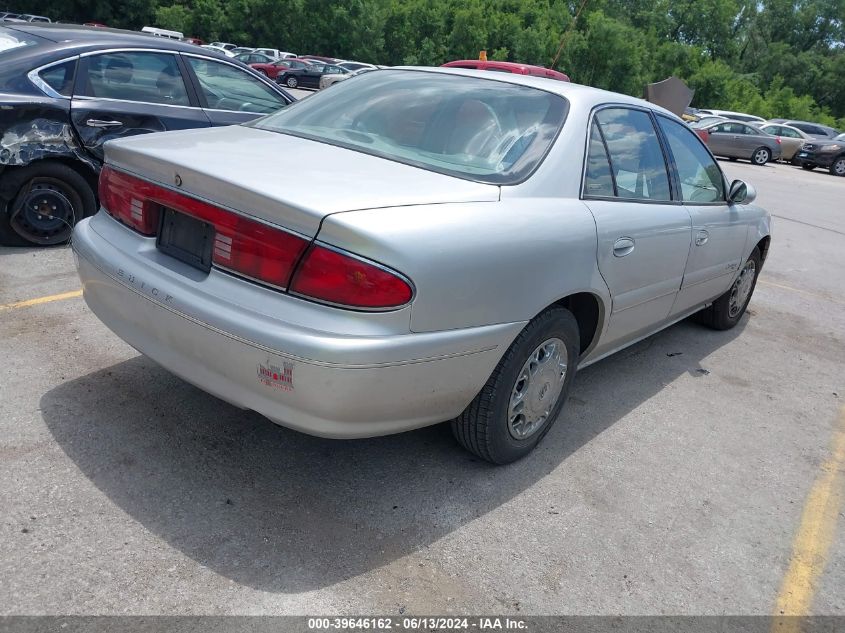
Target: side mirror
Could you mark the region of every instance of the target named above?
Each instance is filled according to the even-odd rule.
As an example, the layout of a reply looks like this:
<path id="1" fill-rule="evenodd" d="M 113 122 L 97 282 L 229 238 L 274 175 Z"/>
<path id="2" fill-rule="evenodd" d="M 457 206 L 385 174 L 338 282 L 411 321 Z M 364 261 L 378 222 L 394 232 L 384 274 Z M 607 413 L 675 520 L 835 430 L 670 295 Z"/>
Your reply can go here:
<path id="1" fill-rule="evenodd" d="M 734 180 L 730 186 L 728 194 L 728 202 L 731 204 L 749 204 L 756 199 L 757 192 L 753 185 L 748 184 L 741 180 Z"/>

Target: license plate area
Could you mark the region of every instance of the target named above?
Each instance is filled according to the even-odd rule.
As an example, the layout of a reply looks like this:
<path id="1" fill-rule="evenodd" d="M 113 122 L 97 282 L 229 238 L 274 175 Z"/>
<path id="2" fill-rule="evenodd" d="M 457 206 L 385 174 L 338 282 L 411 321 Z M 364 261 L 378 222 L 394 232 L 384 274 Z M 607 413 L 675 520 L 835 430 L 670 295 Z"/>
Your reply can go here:
<path id="1" fill-rule="evenodd" d="M 214 226 L 208 223 L 166 207 L 162 207 L 161 219 L 157 239 L 157 249 L 173 257 L 207 273 L 211 268 L 214 237 Z"/>

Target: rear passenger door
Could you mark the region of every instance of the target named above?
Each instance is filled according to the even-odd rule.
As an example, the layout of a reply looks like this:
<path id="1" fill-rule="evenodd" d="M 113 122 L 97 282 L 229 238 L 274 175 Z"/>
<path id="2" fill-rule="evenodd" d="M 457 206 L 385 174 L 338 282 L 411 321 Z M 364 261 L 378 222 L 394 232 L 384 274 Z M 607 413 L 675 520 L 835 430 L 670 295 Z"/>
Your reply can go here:
<path id="1" fill-rule="evenodd" d="M 178 54 L 166 52 L 116 50 L 80 57 L 71 107 L 71 117 L 74 127 L 87 150 L 97 158 L 103 160 L 103 142 L 144 133 L 210 126 L 208 118 L 199 107 L 193 90 L 184 80 L 183 68 Z"/>
<path id="2" fill-rule="evenodd" d="M 680 292 L 672 309 L 672 315 L 680 315 L 721 295 L 730 287 L 742 260 L 749 228 L 740 207 L 729 205 L 726 200 L 725 180 L 719 166 L 695 134 L 685 125 L 658 114 L 656 118 L 666 141 L 672 175 L 676 180 L 680 196 L 692 220 L 692 242 Z"/>
<path id="3" fill-rule="evenodd" d="M 192 54 L 181 55 L 189 70 L 190 78 L 208 118 L 212 125 L 229 125 L 242 123 L 273 112 L 291 103 L 283 94 L 249 72 L 235 65 Z"/>
<path id="4" fill-rule="evenodd" d="M 648 334 L 666 321 L 681 285 L 690 247 L 691 219 L 685 207 L 674 199 L 665 157 L 650 112 L 633 107 L 611 106 L 596 111 L 591 126 L 582 196 L 596 222 L 598 243 L 597 264 L 612 296 L 612 311 L 602 344 L 606 351 Z"/>

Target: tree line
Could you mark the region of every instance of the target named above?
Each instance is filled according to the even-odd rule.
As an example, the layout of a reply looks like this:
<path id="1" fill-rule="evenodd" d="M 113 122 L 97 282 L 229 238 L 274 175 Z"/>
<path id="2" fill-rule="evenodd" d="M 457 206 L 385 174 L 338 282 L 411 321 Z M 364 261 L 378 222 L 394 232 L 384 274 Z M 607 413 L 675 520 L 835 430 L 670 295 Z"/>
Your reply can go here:
<path id="1" fill-rule="evenodd" d="M 207 40 L 222 40 L 250 46 L 271 47 L 302 53 L 320 54 L 389 65 L 438 65 L 451 59 L 476 58 L 480 50 L 487 50 L 488 58 L 551 66 L 568 74 L 576 82 L 640 96 L 646 83 L 676 75 L 696 90 L 693 106 L 745 111 L 765 117 L 802 118 L 845 127 L 845 0 L 209 0 L 24 0 L 11 10 L 43 14 L 69 22 L 100 21 L 112 26 L 137 30 L 146 25 L 172 29 Z"/>

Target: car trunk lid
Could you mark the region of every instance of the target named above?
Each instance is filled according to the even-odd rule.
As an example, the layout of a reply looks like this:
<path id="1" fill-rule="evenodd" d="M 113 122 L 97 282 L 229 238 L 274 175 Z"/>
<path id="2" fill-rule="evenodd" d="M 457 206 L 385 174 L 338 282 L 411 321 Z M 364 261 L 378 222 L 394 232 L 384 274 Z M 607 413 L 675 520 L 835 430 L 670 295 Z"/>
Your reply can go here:
<path id="1" fill-rule="evenodd" d="M 241 126 L 192 130 L 143 135 L 106 143 L 106 163 L 136 175 L 177 189 L 185 194 L 256 217 L 309 237 L 315 236 L 324 217 L 334 213 L 367 209 L 441 203 L 498 201 L 500 187 L 456 178 L 340 147 L 283 134 Z"/>

